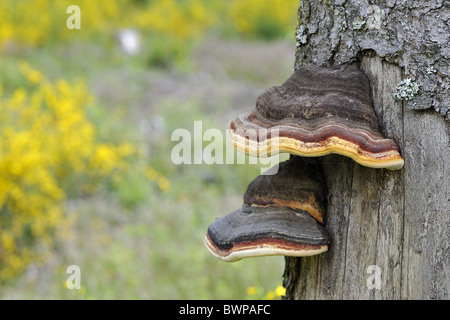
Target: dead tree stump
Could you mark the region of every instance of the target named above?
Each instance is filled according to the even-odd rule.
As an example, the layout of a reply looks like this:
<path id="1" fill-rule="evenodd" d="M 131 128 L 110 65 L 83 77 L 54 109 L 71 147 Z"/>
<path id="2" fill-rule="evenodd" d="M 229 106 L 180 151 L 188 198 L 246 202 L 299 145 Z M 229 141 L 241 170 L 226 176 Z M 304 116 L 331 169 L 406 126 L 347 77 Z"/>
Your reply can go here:
<path id="1" fill-rule="evenodd" d="M 322 158 L 322 164 L 326 177 L 329 194 L 327 207 L 326 226 L 332 240 L 329 251 L 317 256 L 298 258 L 287 257 L 284 278 L 287 299 L 449 299 L 450 281 L 450 198 L 448 189 L 450 185 L 449 107 L 450 25 L 450 3 L 441 0 L 419 1 L 366 1 L 360 0 L 346 1 L 338 0 L 324 1 L 302 0 L 300 3 L 295 68 L 311 64 L 340 65 L 358 61 L 371 82 L 374 108 L 380 121 L 383 136 L 396 140 L 405 163 L 403 169 L 396 171 L 366 168 L 343 156 L 331 155 Z M 421 89 L 411 96 L 400 96 L 401 81 L 408 78 Z"/>

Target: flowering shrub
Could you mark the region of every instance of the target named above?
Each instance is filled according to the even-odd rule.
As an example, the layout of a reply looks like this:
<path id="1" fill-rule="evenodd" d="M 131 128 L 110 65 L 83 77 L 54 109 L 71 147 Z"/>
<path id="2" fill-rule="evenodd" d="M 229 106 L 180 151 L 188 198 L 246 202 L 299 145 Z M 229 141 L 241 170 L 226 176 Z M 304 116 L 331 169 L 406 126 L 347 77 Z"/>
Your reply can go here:
<path id="1" fill-rule="evenodd" d="M 81 80 L 71 84 L 62 79 L 53 84 L 47 81 L 42 73 L 23 62 L 19 67 L 20 71 L 28 80 L 30 87 L 28 93 L 22 88 L 18 88 L 9 96 L 0 94 L 0 282 L 20 273 L 30 262 L 45 259 L 48 249 L 59 236 L 69 234 L 69 226 L 65 213 L 65 200 L 70 196 L 80 194 L 87 195 L 92 194 L 111 176 L 120 178 L 131 166 L 131 156 L 138 154 L 137 148 L 131 143 L 116 143 L 99 141 L 96 128 L 88 119 L 86 110 L 94 101 Z M 169 188 L 169 180 L 143 163 L 137 166 L 133 165 L 133 170 L 139 170 L 164 191 Z"/>
<path id="2" fill-rule="evenodd" d="M 75 38 L 87 38 L 97 35 L 114 32 L 121 28 L 128 27 L 137 27 L 145 31 L 157 32 L 169 36 L 184 38 L 197 34 L 202 31 L 211 23 L 204 6 L 204 2 L 195 0 L 178 1 L 174 0 L 162 0 L 150 1 L 146 4 L 138 5 L 139 1 L 125 0 L 101 0 L 97 1 L 83 0 L 74 1 L 64 0 L 59 1 L 47 0 L 1 0 L 0 5 L 0 47 L 11 41 L 33 46 L 44 45 L 51 42 L 66 41 Z M 66 20 L 70 15 L 66 13 L 67 7 L 73 4 L 79 5 L 81 13 L 81 32 L 75 33 L 66 27 Z"/>
<path id="3" fill-rule="evenodd" d="M 231 18 L 236 29 L 242 34 L 246 36 L 267 38 L 268 39 L 275 38 L 289 33 L 294 27 L 298 5 L 298 1 L 286 0 L 274 0 L 270 1 L 260 0 L 234 0 L 231 4 Z"/>
<path id="4" fill-rule="evenodd" d="M 214 0 L 154 0 L 148 1 L 126 0 L 100 0 L 96 1 L 84 0 L 62 0 L 58 1 L 48 0 L 1 0 L 0 5 L 0 49 L 6 44 L 13 42 L 33 46 L 37 46 L 79 38 L 91 38 L 95 36 L 114 33 L 121 28 L 134 27 L 151 34 L 165 35 L 171 41 L 184 40 L 203 35 L 206 31 L 213 27 L 234 29 L 238 33 L 246 36 L 272 38 L 284 35 L 294 28 L 298 2 L 290 0 L 234 0 L 230 1 Z M 69 15 L 66 11 L 71 4 L 79 5 L 81 12 L 81 30 L 75 32 L 66 28 L 66 21 Z"/>
<path id="5" fill-rule="evenodd" d="M 160 33 L 168 36 L 172 36 L 184 39 L 194 36 L 200 35 L 214 22 L 215 12 L 208 12 L 207 1 L 189 0 L 182 1 L 172 0 L 157 0 L 153 1 L 149 1 L 146 7 L 141 10 L 137 10 L 130 14 L 128 25 L 134 25 L 143 30 Z"/>
<path id="6" fill-rule="evenodd" d="M 84 0 L 72 1 L 64 0 L 60 1 L 42 0 L 4 0 L 0 2 L 0 47 L 11 42 L 15 42 L 26 45 L 36 46 L 73 39 L 75 37 L 88 37 L 95 33 L 102 33 L 111 30 L 111 26 L 120 26 L 118 23 L 121 17 L 121 13 L 125 5 L 131 1 L 106 0 L 94 1 Z M 66 13 L 67 7 L 73 4 L 78 4 L 82 9 L 81 15 L 83 31 L 75 34 L 66 27 L 66 19 L 70 16 Z"/>

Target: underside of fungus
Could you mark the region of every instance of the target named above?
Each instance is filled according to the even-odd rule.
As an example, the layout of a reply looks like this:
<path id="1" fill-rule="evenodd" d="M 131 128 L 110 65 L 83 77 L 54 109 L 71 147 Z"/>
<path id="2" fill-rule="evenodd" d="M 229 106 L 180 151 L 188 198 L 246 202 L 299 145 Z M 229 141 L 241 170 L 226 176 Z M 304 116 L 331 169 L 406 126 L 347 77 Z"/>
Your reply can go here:
<path id="1" fill-rule="evenodd" d="M 267 207 L 274 206 L 281 206 L 296 210 L 301 210 L 309 214 L 323 225 L 324 221 L 326 197 L 325 183 L 322 173 L 321 162 L 314 158 L 305 158 L 294 156 L 288 160 L 279 164 L 277 174 L 269 175 L 261 175 L 254 179 L 248 186 L 244 194 L 244 203 L 249 206 L 263 206 Z"/>
<path id="2" fill-rule="evenodd" d="M 277 173 L 270 176 L 259 176 L 250 183 L 244 196 L 244 203 L 241 209 L 236 210 L 216 220 L 209 226 L 208 231 L 204 239 L 206 246 L 213 255 L 222 260 L 230 262 L 250 257 L 274 255 L 295 256 L 311 256 L 327 251 L 329 242 L 329 238 L 323 224 L 325 191 L 320 169 L 313 161 L 304 159 L 300 157 L 292 157 L 291 159 L 281 164 Z"/>
<path id="3" fill-rule="evenodd" d="M 384 138 L 379 129 L 379 123 L 373 108 L 368 77 L 355 65 L 350 65 L 345 68 L 337 70 L 312 66 L 297 69 L 287 81 L 280 86 L 270 87 L 257 98 L 255 110 L 239 116 L 230 123 L 231 137 L 234 145 L 237 149 L 253 155 L 264 156 L 282 152 L 308 157 L 316 157 L 334 153 L 349 157 L 362 165 L 375 168 L 385 168 L 396 170 L 403 167 L 404 161 L 400 155 L 397 144 L 391 139 Z M 259 132 L 264 132 L 268 134 L 263 136 Z"/>

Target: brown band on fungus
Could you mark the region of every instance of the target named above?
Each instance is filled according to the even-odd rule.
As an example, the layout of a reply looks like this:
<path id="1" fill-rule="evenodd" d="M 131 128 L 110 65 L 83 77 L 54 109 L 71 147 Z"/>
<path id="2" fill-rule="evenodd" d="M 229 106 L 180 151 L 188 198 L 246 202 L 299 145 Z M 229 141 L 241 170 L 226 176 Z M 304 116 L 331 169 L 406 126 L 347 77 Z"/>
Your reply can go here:
<path id="1" fill-rule="evenodd" d="M 265 156 L 280 152 L 286 152 L 300 156 L 315 157 L 335 153 L 350 157 L 360 164 L 368 167 L 396 169 L 402 168 L 404 163 L 396 143 L 391 139 L 384 138 L 379 129 L 379 122 L 372 106 L 369 80 L 355 64 L 342 69 L 336 70 L 311 66 L 307 68 L 298 68 L 283 85 L 267 89 L 257 99 L 256 107 L 253 111 L 238 116 L 230 125 L 233 144 L 238 149 L 245 152 Z M 267 144 L 264 137 L 258 135 L 259 129 L 263 129 L 271 143 Z M 270 133 L 277 128 L 276 140 Z"/>
<path id="2" fill-rule="evenodd" d="M 294 156 L 288 160 L 279 164 L 278 171 L 273 175 L 261 175 L 254 179 L 248 186 L 244 196 L 244 203 L 250 206 L 281 206 L 297 210 L 305 211 L 321 223 L 323 224 L 326 207 L 326 196 L 325 183 L 322 174 L 320 162 L 316 162 L 314 158 L 305 158 Z"/>
<path id="3" fill-rule="evenodd" d="M 204 240 L 206 246 L 211 253 L 223 261 L 232 262 L 240 260 L 247 257 L 252 257 L 274 255 L 296 256 L 299 257 L 316 255 L 328 251 L 328 245 L 318 245 L 298 244 L 276 239 L 263 239 L 250 242 L 244 242 L 236 245 L 229 249 L 222 249 L 216 246 L 207 233 Z"/>
<path id="4" fill-rule="evenodd" d="M 293 210 L 301 210 L 307 212 L 314 218 L 318 221 L 323 224 L 324 221 L 323 218 L 322 208 L 318 208 L 317 203 L 313 195 L 312 195 L 305 201 L 301 201 L 278 199 L 274 198 L 269 200 L 262 198 L 256 197 L 250 198 L 246 193 L 244 196 L 244 203 L 255 206 L 280 206 L 292 209 Z"/>

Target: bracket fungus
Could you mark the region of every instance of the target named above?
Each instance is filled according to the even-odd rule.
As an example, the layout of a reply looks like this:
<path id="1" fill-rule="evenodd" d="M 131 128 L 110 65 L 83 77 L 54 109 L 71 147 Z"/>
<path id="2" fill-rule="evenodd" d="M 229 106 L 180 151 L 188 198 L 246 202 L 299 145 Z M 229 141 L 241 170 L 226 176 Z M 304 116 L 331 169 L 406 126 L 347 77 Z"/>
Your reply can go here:
<path id="1" fill-rule="evenodd" d="M 204 240 L 206 246 L 212 254 L 223 261 L 232 262 L 248 257 L 275 255 L 294 256 L 309 256 L 319 254 L 328 250 L 329 238 L 323 224 L 323 216 L 325 205 L 325 187 L 321 175 L 320 167 L 315 165 L 312 161 L 295 156 L 280 164 L 279 171 L 274 175 L 269 176 L 265 175 L 259 176 L 249 184 L 244 195 L 244 203 L 241 209 L 236 210 L 214 221 L 209 227 Z"/>
<path id="2" fill-rule="evenodd" d="M 379 123 L 372 105 L 369 78 L 354 64 L 340 69 L 335 69 L 313 66 L 299 68 L 280 86 L 271 87 L 260 94 L 252 111 L 239 116 L 230 123 L 230 133 L 235 148 L 244 152 L 262 156 L 280 152 L 284 152 L 307 157 L 316 157 L 334 153 L 346 156 L 365 166 L 375 168 L 401 169 L 404 163 L 396 143 L 391 139 L 384 138 L 379 129 Z M 247 131 L 268 133 L 266 138 L 257 135 L 244 135 Z M 272 138 L 269 131 L 277 129 L 277 138 Z M 271 146 L 279 146 L 276 150 Z"/>
<path id="3" fill-rule="evenodd" d="M 272 175 L 261 175 L 250 182 L 244 195 L 244 203 L 249 206 L 281 206 L 289 208 L 293 210 L 300 210 L 308 212 L 315 219 L 322 224 L 324 223 L 324 217 L 326 209 L 326 195 L 325 184 L 320 163 L 315 158 L 304 158 L 293 155 L 290 159 L 279 164 L 277 173 Z"/>
<path id="4" fill-rule="evenodd" d="M 296 256 L 311 256 L 327 251 L 330 240 L 324 226 L 326 192 L 321 167 L 313 158 L 333 153 L 349 157 L 361 165 L 374 168 L 401 169 L 404 163 L 396 143 L 391 139 L 385 138 L 380 131 L 377 117 L 372 105 L 369 79 L 354 63 L 340 69 L 312 66 L 297 69 L 288 80 L 280 86 L 271 87 L 260 94 L 252 111 L 239 116 L 230 123 L 230 134 L 235 148 L 248 154 L 259 156 L 268 156 L 281 152 L 291 153 L 291 157 L 288 161 L 281 163 L 277 174 L 257 176 L 247 187 L 242 208 L 234 211 L 216 220 L 209 226 L 204 241 L 210 252 L 219 259 L 226 261 L 235 261 L 247 257 L 273 255 Z"/>

